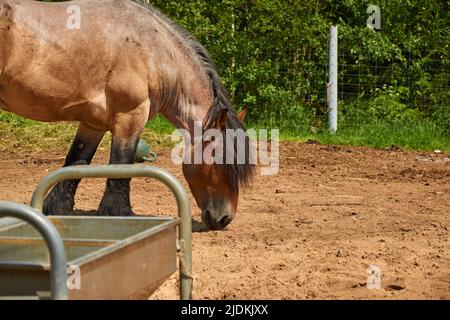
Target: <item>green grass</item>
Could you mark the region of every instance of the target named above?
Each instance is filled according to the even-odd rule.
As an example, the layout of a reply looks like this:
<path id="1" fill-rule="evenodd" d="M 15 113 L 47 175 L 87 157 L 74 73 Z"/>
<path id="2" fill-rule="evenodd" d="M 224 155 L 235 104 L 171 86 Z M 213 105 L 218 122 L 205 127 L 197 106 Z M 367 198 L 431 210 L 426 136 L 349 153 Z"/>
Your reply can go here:
<path id="1" fill-rule="evenodd" d="M 382 148 L 394 146 L 404 149 L 417 150 L 424 150 L 428 151 L 438 149 L 444 151 L 450 151 L 450 138 L 440 131 L 436 124 L 430 121 L 422 120 L 424 121 L 413 123 L 404 122 L 390 123 L 370 123 L 354 128 L 345 128 L 336 135 L 325 134 L 321 137 L 326 143 L 333 144 L 337 144 L 365 146 L 369 146 L 377 148 Z"/>
<path id="2" fill-rule="evenodd" d="M 358 146 L 367 146 L 377 148 L 388 148 L 394 146 L 402 149 L 411 150 L 429 151 L 438 149 L 444 151 L 450 151 L 450 137 L 433 122 L 429 120 L 422 120 L 417 122 L 398 121 L 396 122 L 384 122 L 380 121 L 365 123 L 361 123 L 357 125 L 349 126 L 342 125 L 336 134 L 331 134 L 325 130 L 320 130 L 314 133 L 306 129 L 302 129 L 286 130 L 281 132 L 281 139 L 288 140 L 299 140 L 303 141 L 310 140 L 315 140 L 323 144 L 345 145 Z"/>
<path id="3" fill-rule="evenodd" d="M 0 152 L 25 153 L 47 151 L 68 151 L 77 130 L 77 124 L 68 122 L 50 124 L 29 120 L 6 112 L 0 111 Z M 165 123 L 163 118 L 158 118 L 158 120 L 151 124 L 144 131 L 142 136 L 147 142 L 153 150 L 157 151 L 174 144 L 170 140 L 170 133 L 174 130 L 170 130 L 169 123 Z M 104 151 L 109 149 L 111 137 L 108 132 L 99 147 L 99 150 Z"/>
<path id="4" fill-rule="evenodd" d="M 70 123 L 47 124 L 29 120 L 4 112 L 0 112 L 0 151 L 16 153 L 41 151 L 44 150 L 67 150 L 76 132 L 76 124 Z"/>
<path id="5" fill-rule="evenodd" d="M 340 128 L 337 134 L 331 134 L 324 130 L 319 130 L 313 133 L 304 123 L 296 128 L 280 128 L 280 135 L 281 140 L 289 140 L 300 141 L 315 140 L 323 144 L 347 145 L 356 146 L 367 146 L 377 148 L 386 148 L 394 146 L 404 149 L 429 151 L 438 149 L 444 151 L 450 151 L 450 136 L 446 135 L 435 123 L 429 120 L 424 120 L 415 122 L 401 121 L 391 122 L 375 121 L 367 123 L 360 123 L 351 126 L 341 123 Z M 159 134 L 171 134 L 175 128 L 164 118 L 159 116 L 147 125 L 147 128 Z M 261 128 L 257 125 L 247 124 L 247 128 Z"/>
<path id="6" fill-rule="evenodd" d="M 158 134 L 162 134 L 166 135 L 170 134 L 176 129 L 167 119 L 160 115 L 157 115 L 157 117 L 151 121 L 146 125 L 146 128 Z"/>
<path id="7" fill-rule="evenodd" d="M 404 149 L 429 151 L 438 149 L 444 151 L 450 151 L 450 137 L 434 123 L 428 119 L 414 122 L 401 121 L 393 122 L 385 122 L 381 121 L 348 125 L 341 123 L 337 134 L 330 134 L 325 130 L 310 130 L 304 123 L 295 128 L 280 128 L 280 140 L 289 140 L 300 141 L 315 140 L 323 144 L 366 146 L 377 148 L 388 148 L 394 146 Z M 76 131 L 76 123 L 65 123 L 49 124 L 28 120 L 0 110 L 0 152 L 11 152 L 15 153 L 28 152 L 37 152 L 45 150 L 67 151 Z M 157 150 L 171 146 L 170 135 L 175 128 L 163 117 L 159 116 L 146 125 L 143 137 L 150 145 L 152 149 Z M 100 146 L 100 150 L 108 150 L 111 136 L 108 134 Z M 258 129 L 259 126 L 250 124 L 246 127 Z"/>

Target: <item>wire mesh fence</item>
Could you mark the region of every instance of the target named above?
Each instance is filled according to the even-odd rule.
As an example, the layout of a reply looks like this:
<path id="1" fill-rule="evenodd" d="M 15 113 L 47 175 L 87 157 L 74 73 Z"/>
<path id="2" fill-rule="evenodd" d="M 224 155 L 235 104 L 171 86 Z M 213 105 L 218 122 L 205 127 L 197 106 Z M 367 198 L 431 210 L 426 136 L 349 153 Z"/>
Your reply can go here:
<path id="1" fill-rule="evenodd" d="M 444 104 L 449 102 L 444 99 L 450 88 L 450 70 L 449 66 L 445 64 L 444 60 L 432 57 L 438 52 L 427 50 L 425 51 L 416 51 L 414 55 L 408 55 L 403 63 L 400 73 L 399 66 L 394 62 L 376 61 L 372 64 L 358 62 L 358 56 L 342 52 L 339 56 L 339 60 L 344 62 L 339 64 L 339 96 L 342 101 L 349 101 L 362 98 L 376 94 L 381 90 L 387 90 L 390 88 L 402 88 L 403 92 L 399 90 L 401 102 L 411 108 L 418 108 L 426 112 L 427 107 L 431 107 L 439 103 Z M 421 73 L 417 72 L 415 65 L 421 63 Z"/>
<path id="2" fill-rule="evenodd" d="M 436 111 L 441 110 L 450 114 L 450 61 L 447 56 L 442 56 L 442 50 L 436 49 L 426 49 L 404 48 L 399 49 L 394 56 L 373 55 L 369 58 L 362 41 L 355 41 L 354 36 L 350 39 L 341 34 L 339 39 L 338 76 L 338 92 L 340 113 L 348 114 L 351 107 L 359 109 L 350 111 L 351 116 L 347 117 L 347 121 L 352 121 L 353 125 L 358 122 L 365 122 L 375 120 L 368 117 L 367 113 L 372 113 L 371 116 L 381 118 L 386 117 L 395 118 L 407 114 L 412 116 L 432 117 Z M 320 77 L 302 84 L 303 90 L 302 106 L 315 110 L 317 116 L 325 116 L 327 109 L 327 84 L 329 72 L 329 63 L 316 63 L 315 68 L 323 71 L 314 73 Z M 437 48 L 446 44 L 440 43 L 434 43 L 431 47 Z"/>

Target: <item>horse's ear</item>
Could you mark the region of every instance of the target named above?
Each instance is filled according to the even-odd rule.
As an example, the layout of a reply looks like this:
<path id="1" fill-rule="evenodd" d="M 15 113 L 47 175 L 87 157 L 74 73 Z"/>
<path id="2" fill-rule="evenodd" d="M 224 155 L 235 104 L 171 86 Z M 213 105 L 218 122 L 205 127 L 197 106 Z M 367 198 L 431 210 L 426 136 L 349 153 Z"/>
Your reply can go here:
<path id="1" fill-rule="evenodd" d="M 241 123 L 243 123 L 248 112 L 248 108 L 247 107 L 243 107 L 245 108 L 240 112 L 237 115 L 237 116 Z"/>
<path id="2" fill-rule="evenodd" d="M 220 110 L 217 116 L 214 127 L 216 129 L 223 130 L 227 127 L 226 126 L 228 115 L 228 111 L 227 109 L 223 109 L 221 110 Z"/>

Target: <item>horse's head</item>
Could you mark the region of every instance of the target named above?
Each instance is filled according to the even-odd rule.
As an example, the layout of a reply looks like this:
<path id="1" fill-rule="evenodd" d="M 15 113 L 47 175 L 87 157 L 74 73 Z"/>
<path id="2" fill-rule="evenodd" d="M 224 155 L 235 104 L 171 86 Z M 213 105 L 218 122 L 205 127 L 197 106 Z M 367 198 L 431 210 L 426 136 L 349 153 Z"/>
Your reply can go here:
<path id="1" fill-rule="evenodd" d="M 222 109 L 217 112 L 213 117 L 214 121 L 205 124 L 204 130 L 215 129 L 220 133 L 223 138 L 221 142 L 220 147 L 216 149 L 218 141 L 211 139 L 212 141 L 202 141 L 202 151 L 208 148 L 212 150 L 211 155 L 215 156 L 214 150 L 220 150 L 222 147 L 223 164 L 217 163 L 217 161 L 202 162 L 202 164 L 184 164 L 183 169 L 184 175 L 197 202 L 202 211 L 202 221 L 209 229 L 216 230 L 222 230 L 232 221 L 235 216 L 237 208 L 239 193 L 239 185 L 246 184 L 253 173 L 253 166 L 249 162 L 249 140 L 246 136 L 243 141 L 240 142 L 234 139 L 231 142 L 226 140 L 226 129 L 241 129 L 241 133 L 244 132 L 242 123 L 246 110 L 237 116 L 233 111 Z M 246 154 L 244 163 L 237 161 L 237 152 L 232 153 L 233 159 L 227 161 L 230 148 L 237 151 L 239 142 L 245 147 Z"/>

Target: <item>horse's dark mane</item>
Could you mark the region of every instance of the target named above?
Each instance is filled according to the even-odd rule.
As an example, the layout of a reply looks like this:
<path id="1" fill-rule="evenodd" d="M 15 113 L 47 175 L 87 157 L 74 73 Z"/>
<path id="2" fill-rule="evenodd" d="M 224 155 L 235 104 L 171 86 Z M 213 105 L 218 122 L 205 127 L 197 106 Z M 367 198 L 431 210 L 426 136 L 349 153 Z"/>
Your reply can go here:
<path id="1" fill-rule="evenodd" d="M 158 9 L 148 2 L 141 0 L 131 0 L 144 6 L 173 29 L 173 31 L 181 37 L 185 44 L 195 55 L 199 61 L 204 71 L 209 76 L 214 101 L 208 112 L 204 122 L 204 130 L 212 129 L 220 112 L 225 109 L 228 111 L 226 129 L 232 129 L 236 130 L 241 129 L 245 131 L 244 126 L 238 118 L 236 112 L 230 102 L 228 94 L 216 70 L 217 69 L 207 50 L 187 31 L 182 27 L 170 19 Z M 237 182 L 243 186 L 249 183 L 254 172 L 254 165 L 249 163 L 250 142 L 248 137 L 246 137 L 245 145 L 246 149 L 246 159 L 245 164 L 237 164 L 237 160 L 232 164 L 226 165 L 226 168 L 233 179 L 232 180 Z M 235 148 L 236 150 L 236 141 Z"/>

